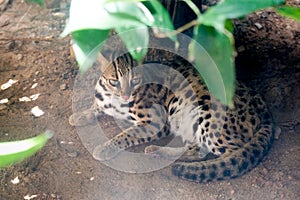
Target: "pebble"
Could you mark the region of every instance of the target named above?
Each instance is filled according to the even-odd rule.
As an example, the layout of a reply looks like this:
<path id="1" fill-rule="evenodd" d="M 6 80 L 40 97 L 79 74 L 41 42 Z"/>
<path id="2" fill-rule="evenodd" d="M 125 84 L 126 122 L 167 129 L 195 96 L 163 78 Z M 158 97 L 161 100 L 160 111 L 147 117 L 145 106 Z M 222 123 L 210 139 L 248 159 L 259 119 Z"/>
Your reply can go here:
<path id="1" fill-rule="evenodd" d="M 258 30 L 260 30 L 264 27 L 259 23 L 257 22 L 254 24 Z"/>
<path id="2" fill-rule="evenodd" d="M 266 175 L 268 174 L 268 169 L 264 168 L 263 167 L 262 172 L 265 176 Z"/>
<path id="3" fill-rule="evenodd" d="M 23 181 L 26 183 L 29 183 L 30 181 L 29 177 L 23 177 Z"/>
<path id="4" fill-rule="evenodd" d="M 54 13 L 51 14 L 55 17 L 64 18 L 66 17 L 65 13 L 61 12 L 56 12 Z"/>
<path id="5" fill-rule="evenodd" d="M 67 88 L 67 84 L 64 84 L 60 85 L 60 90 L 66 90 Z"/>
<path id="6" fill-rule="evenodd" d="M 275 139 L 278 140 L 281 133 L 281 128 L 280 127 L 276 127 L 275 134 Z"/>
<path id="7" fill-rule="evenodd" d="M 70 157 L 77 157 L 78 156 L 78 152 L 74 151 L 75 152 L 70 152 L 66 154 Z"/>
<path id="8" fill-rule="evenodd" d="M 22 60 L 24 56 L 21 54 L 17 54 L 17 60 L 20 60 L 18 61 Z"/>
<path id="9" fill-rule="evenodd" d="M 0 104 L 4 104 L 9 102 L 9 101 L 6 97 L 5 99 L 1 99 L 0 102 Z"/>

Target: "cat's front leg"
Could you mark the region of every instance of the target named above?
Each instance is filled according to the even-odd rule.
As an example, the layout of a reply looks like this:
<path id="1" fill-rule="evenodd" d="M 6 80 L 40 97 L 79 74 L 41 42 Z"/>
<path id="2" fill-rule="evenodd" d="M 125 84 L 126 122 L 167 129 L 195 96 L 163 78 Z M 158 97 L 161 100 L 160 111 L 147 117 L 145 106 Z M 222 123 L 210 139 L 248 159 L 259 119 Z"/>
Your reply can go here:
<path id="1" fill-rule="evenodd" d="M 122 151 L 132 146 L 139 145 L 145 143 L 150 142 L 157 139 L 160 139 L 169 135 L 169 125 L 167 122 L 166 124 L 161 127 L 163 128 L 159 128 L 157 125 L 149 124 L 139 124 L 135 126 L 130 127 L 124 130 L 119 134 L 102 145 L 99 145 L 94 149 L 93 154 L 94 158 L 101 161 L 109 160 L 113 158 Z"/>
<path id="2" fill-rule="evenodd" d="M 69 124 L 72 126 L 84 126 L 91 123 L 95 122 L 96 118 L 96 110 L 92 108 L 79 112 L 73 113 L 69 118 Z"/>
<path id="3" fill-rule="evenodd" d="M 93 151 L 93 157 L 98 160 L 103 161 L 111 160 L 112 159 L 116 156 L 122 151 L 125 149 L 116 145 L 113 139 L 111 139 L 102 145 L 98 145 Z"/>
<path id="4" fill-rule="evenodd" d="M 73 113 L 69 118 L 69 124 L 72 126 L 84 126 L 96 122 L 97 117 L 104 113 L 101 111 L 96 103 L 96 101 L 92 106 L 91 108 L 81 111 Z"/>
<path id="5" fill-rule="evenodd" d="M 114 158 L 116 156 L 122 151 L 131 146 L 132 146 L 131 143 L 132 143 L 129 138 L 133 136 L 134 128 L 132 127 L 129 128 L 124 130 L 124 131 L 113 138 L 109 140 L 103 144 L 97 146 L 93 151 L 93 157 L 98 160 L 103 161 L 110 160 Z"/>

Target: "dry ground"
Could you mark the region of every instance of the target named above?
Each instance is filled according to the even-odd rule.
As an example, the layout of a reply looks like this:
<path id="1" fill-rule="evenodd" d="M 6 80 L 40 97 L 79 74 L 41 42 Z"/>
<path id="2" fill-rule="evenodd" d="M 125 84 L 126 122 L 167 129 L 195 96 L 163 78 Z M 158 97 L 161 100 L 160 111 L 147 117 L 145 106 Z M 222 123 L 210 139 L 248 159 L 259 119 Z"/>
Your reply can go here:
<path id="1" fill-rule="evenodd" d="M 278 137 L 268 155 L 259 166 L 244 176 L 232 180 L 216 182 L 205 184 L 195 184 L 181 180 L 171 175 L 169 167 L 158 171 L 144 174 L 129 174 L 113 170 L 93 159 L 90 153 L 86 150 L 78 136 L 76 130 L 68 124 L 68 118 L 72 113 L 72 107 L 73 87 L 78 68 L 69 51 L 69 38 L 62 39 L 58 38 L 64 26 L 67 6 L 63 1 L 49 1 L 46 9 L 19 1 L 14 1 L 0 16 L 0 85 L 12 78 L 19 81 L 6 91 L 0 91 L 0 100 L 8 97 L 9 103 L 0 105 L 0 141 L 5 141 L 26 138 L 37 134 L 47 129 L 53 130 L 55 135 L 40 152 L 28 160 L 0 171 L 0 199 L 23 199 L 27 195 L 37 195 L 36 199 L 206 199 L 247 199 L 251 200 L 266 199 L 280 199 L 289 200 L 300 199 L 300 124 L 300 24 L 280 17 L 270 11 L 259 12 L 236 22 L 236 45 L 239 55 L 237 60 L 238 70 L 238 77 L 261 92 L 269 105 L 277 126 L 281 129 L 281 133 Z M 36 101 L 26 102 L 18 102 L 20 97 L 33 95 L 38 93 L 42 94 Z M 30 111 L 34 106 L 38 106 L 46 113 L 41 117 L 37 118 L 33 117 Z M 100 119 L 113 130 L 113 125 L 106 116 Z M 16 185 L 10 181 L 17 177 L 21 181 Z M 37 88 L 31 89 L 34 83 L 38 83 Z M 298 0 L 288 2 L 299 5 Z"/>

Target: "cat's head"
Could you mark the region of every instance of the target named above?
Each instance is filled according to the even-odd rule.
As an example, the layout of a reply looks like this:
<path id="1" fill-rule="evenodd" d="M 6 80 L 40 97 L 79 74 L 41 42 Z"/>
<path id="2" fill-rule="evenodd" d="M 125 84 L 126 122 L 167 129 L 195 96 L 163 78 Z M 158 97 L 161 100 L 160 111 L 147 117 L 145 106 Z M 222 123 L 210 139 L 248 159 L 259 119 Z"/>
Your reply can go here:
<path id="1" fill-rule="evenodd" d="M 132 58 L 129 54 L 124 54 L 116 59 L 106 67 L 103 71 L 102 75 L 99 80 L 99 83 L 102 88 L 108 92 L 113 94 L 114 96 L 119 97 L 126 101 L 132 96 L 132 92 L 138 88 L 142 84 L 143 80 L 142 67 L 137 66 L 137 64 Z"/>

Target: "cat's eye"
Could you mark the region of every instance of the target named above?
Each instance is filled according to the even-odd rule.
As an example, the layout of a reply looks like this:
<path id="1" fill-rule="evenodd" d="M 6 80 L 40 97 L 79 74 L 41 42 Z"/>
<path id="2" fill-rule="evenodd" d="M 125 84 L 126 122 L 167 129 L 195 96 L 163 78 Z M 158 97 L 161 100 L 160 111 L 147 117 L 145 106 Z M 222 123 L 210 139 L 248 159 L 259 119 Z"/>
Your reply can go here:
<path id="1" fill-rule="evenodd" d="M 116 87 L 119 83 L 119 81 L 114 79 L 110 79 L 109 82 L 111 86 Z"/>
<path id="2" fill-rule="evenodd" d="M 136 85 L 140 83 L 141 79 L 139 78 L 135 78 L 131 80 L 131 84 L 134 85 Z"/>

